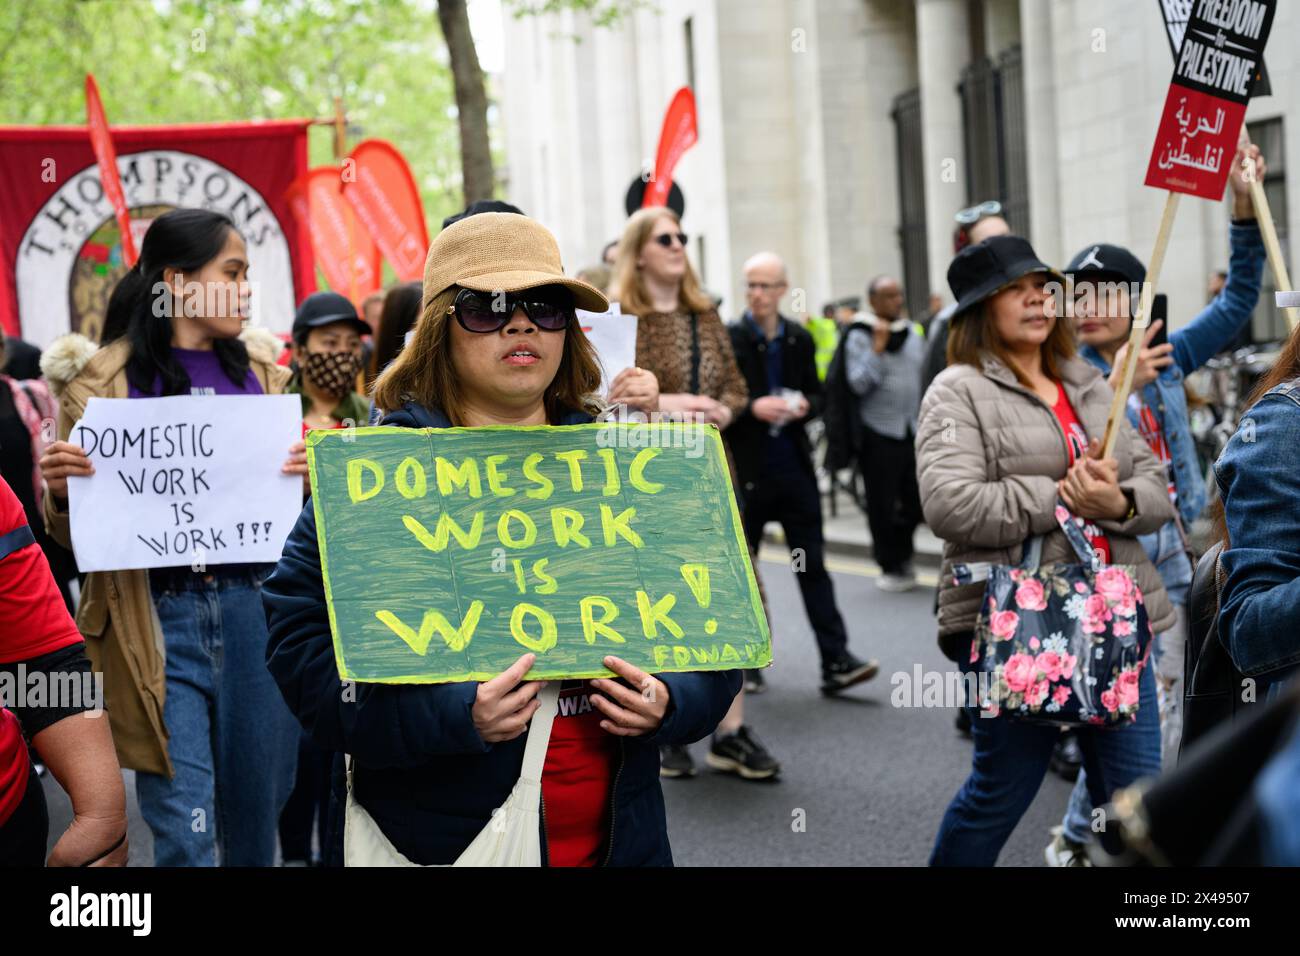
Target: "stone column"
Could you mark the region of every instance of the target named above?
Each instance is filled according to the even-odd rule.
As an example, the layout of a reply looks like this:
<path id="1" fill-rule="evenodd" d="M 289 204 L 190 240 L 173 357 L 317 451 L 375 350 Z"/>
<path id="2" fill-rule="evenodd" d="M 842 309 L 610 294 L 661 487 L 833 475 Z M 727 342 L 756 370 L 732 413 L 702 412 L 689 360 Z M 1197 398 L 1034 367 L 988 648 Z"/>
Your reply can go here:
<path id="1" fill-rule="evenodd" d="M 922 135 L 929 270 L 931 291 L 947 291 L 946 272 L 952 256 L 953 214 L 965 205 L 966 197 L 962 116 L 957 87 L 962 69 L 969 64 L 969 25 L 967 0 L 916 0 L 917 61 L 920 84 L 923 131 Z"/>
<path id="2" fill-rule="evenodd" d="M 1054 45 L 1050 6 L 1035 0 L 1020 0 L 1020 16 L 1023 69 L 1030 231 L 1029 237 L 1041 259 L 1049 263 L 1064 264 L 1063 256 L 1070 254 L 1063 247 L 1060 217 L 1060 196 L 1056 85 L 1053 67 Z"/>

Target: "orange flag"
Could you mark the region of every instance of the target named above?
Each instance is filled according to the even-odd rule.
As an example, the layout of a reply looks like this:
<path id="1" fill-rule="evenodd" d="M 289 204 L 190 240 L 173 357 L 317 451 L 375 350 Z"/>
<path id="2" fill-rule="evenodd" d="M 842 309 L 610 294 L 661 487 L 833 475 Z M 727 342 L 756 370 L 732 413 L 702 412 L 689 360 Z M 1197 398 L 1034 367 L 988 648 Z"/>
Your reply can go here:
<path id="1" fill-rule="evenodd" d="M 352 174 L 342 184 L 343 195 L 401 281 L 419 280 L 422 276 L 429 239 L 421 200 L 408 164 L 398 150 L 386 141 L 372 139 L 361 142 L 350 152 L 349 159 L 353 165 Z"/>
<path id="2" fill-rule="evenodd" d="M 294 214 L 309 232 L 313 251 L 331 288 L 345 295 L 358 306 L 367 295 L 380 287 L 382 280 L 381 262 L 378 249 L 367 230 L 357 219 L 350 204 L 344 200 L 341 189 L 343 169 L 337 165 L 312 168 L 290 186 L 287 197 Z"/>

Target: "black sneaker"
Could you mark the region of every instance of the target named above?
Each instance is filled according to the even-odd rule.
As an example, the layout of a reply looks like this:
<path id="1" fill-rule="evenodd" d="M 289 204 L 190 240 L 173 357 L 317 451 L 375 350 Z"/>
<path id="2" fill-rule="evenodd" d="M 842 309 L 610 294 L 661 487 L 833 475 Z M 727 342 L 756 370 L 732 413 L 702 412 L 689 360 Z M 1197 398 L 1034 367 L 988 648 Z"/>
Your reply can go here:
<path id="1" fill-rule="evenodd" d="M 752 669 L 743 671 L 744 679 L 743 687 L 746 694 L 758 694 L 763 692 L 766 688 L 765 680 L 761 669 Z"/>
<path id="2" fill-rule="evenodd" d="M 661 761 L 660 776 L 666 778 L 692 777 L 696 774 L 696 770 L 693 759 L 688 749 L 684 746 L 660 746 Z"/>
<path id="3" fill-rule="evenodd" d="M 821 690 L 823 694 L 831 695 L 854 685 L 871 679 L 879 672 L 879 664 L 876 660 L 862 661 L 847 653 L 843 657 L 824 667 L 822 673 L 822 685 Z"/>
<path id="4" fill-rule="evenodd" d="M 719 771 L 737 774 L 747 780 L 761 780 L 774 778 L 780 771 L 779 764 L 746 726 L 742 726 L 735 734 L 713 737 L 707 760 L 709 766 Z"/>
<path id="5" fill-rule="evenodd" d="M 1055 745 L 1050 762 L 1050 769 L 1065 780 L 1073 782 L 1077 779 L 1083 760 L 1082 754 L 1075 733 L 1063 733 Z"/>

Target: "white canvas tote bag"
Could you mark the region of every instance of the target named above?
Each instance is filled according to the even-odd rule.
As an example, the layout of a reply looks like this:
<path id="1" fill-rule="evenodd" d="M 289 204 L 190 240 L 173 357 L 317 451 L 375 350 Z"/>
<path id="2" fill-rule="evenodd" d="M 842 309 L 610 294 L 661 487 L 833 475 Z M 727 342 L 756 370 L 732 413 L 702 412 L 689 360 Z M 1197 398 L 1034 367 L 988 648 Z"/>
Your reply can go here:
<path id="1" fill-rule="evenodd" d="M 541 867 L 539 806 L 541 793 L 541 776 L 552 727 L 557 711 L 560 681 L 552 681 L 538 695 L 540 705 L 532 718 L 527 737 L 521 775 L 503 805 L 494 812 L 491 820 L 451 866 L 508 867 Z M 349 867 L 418 867 L 396 849 L 370 815 L 355 799 L 353 791 L 354 766 L 350 757 L 345 755 L 347 770 L 347 792 L 344 841 L 344 866 Z"/>

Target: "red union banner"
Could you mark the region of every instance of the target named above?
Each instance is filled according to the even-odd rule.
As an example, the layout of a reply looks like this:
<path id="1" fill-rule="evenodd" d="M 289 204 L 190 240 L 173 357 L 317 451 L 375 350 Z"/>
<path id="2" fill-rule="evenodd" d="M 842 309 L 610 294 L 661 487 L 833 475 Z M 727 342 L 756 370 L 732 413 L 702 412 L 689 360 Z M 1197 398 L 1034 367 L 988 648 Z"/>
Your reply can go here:
<path id="1" fill-rule="evenodd" d="M 1275 0 L 1201 0 L 1192 9 L 1177 52 L 1176 63 L 1147 172 L 1146 185 L 1217 201 L 1222 199 L 1249 98 L 1255 85 L 1275 10 Z"/>
<path id="2" fill-rule="evenodd" d="M 96 82 L 92 74 L 87 73 L 85 85 L 87 120 L 92 148 L 98 165 L 103 191 L 113 208 L 118 225 L 124 261 L 131 268 L 139 258 L 130 224 L 130 213 L 123 194 L 116 163 L 116 156 L 107 120 Z"/>
<path id="3" fill-rule="evenodd" d="M 673 182 L 672 175 L 678 160 L 697 140 L 696 106 L 694 97 L 690 87 L 682 87 L 675 94 L 665 115 L 658 146 L 652 180 L 648 183 L 641 208 L 665 205 Z"/>
<path id="4" fill-rule="evenodd" d="M 388 142 L 380 140 L 365 140 L 356 146 L 349 155 L 352 175 L 343 179 L 342 186 L 343 195 L 350 205 L 401 281 L 419 280 L 422 276 L 429 241 L 421 200 L 408 164 L 397 149 Z"/>
<path id="5" fill-rule="evenodd" d="M 336 166 L 314 168 L 294 182 L 290 188 L 288 197 L 296 218 L 308 228 L 315 257 L 331 288 L 346 296 L 358 305 L 370 293 L 380 287 L 382 279 L 379 251 L 366 229 L 358 222 L 351 205 L 344 200 L 341 189 L 343 168 Z"/>
<path id="6" fill-rule="evenodd" d="M 132 230 L 138 239 L 153 219 L 172 208 L 205 207 L 229 215 L 247 241 L 253 289 L 251 321 L 277 332 L 289 331 L 297 301 L 316 288 L 310 240 L 291 214 L 285 194 L 290 183 L 307 168 L 307 120 L 113 128 L 116 164 Z M 0 127 L 0 168 L 5 171 L 5 189 L 0 190 L 0 321 L 5 331 L 45 348 L 57 336 L 74 330 L 97 339 L 109 294 L 127 267 L 117 215 L 105 192 L 86 126 Z"/>

